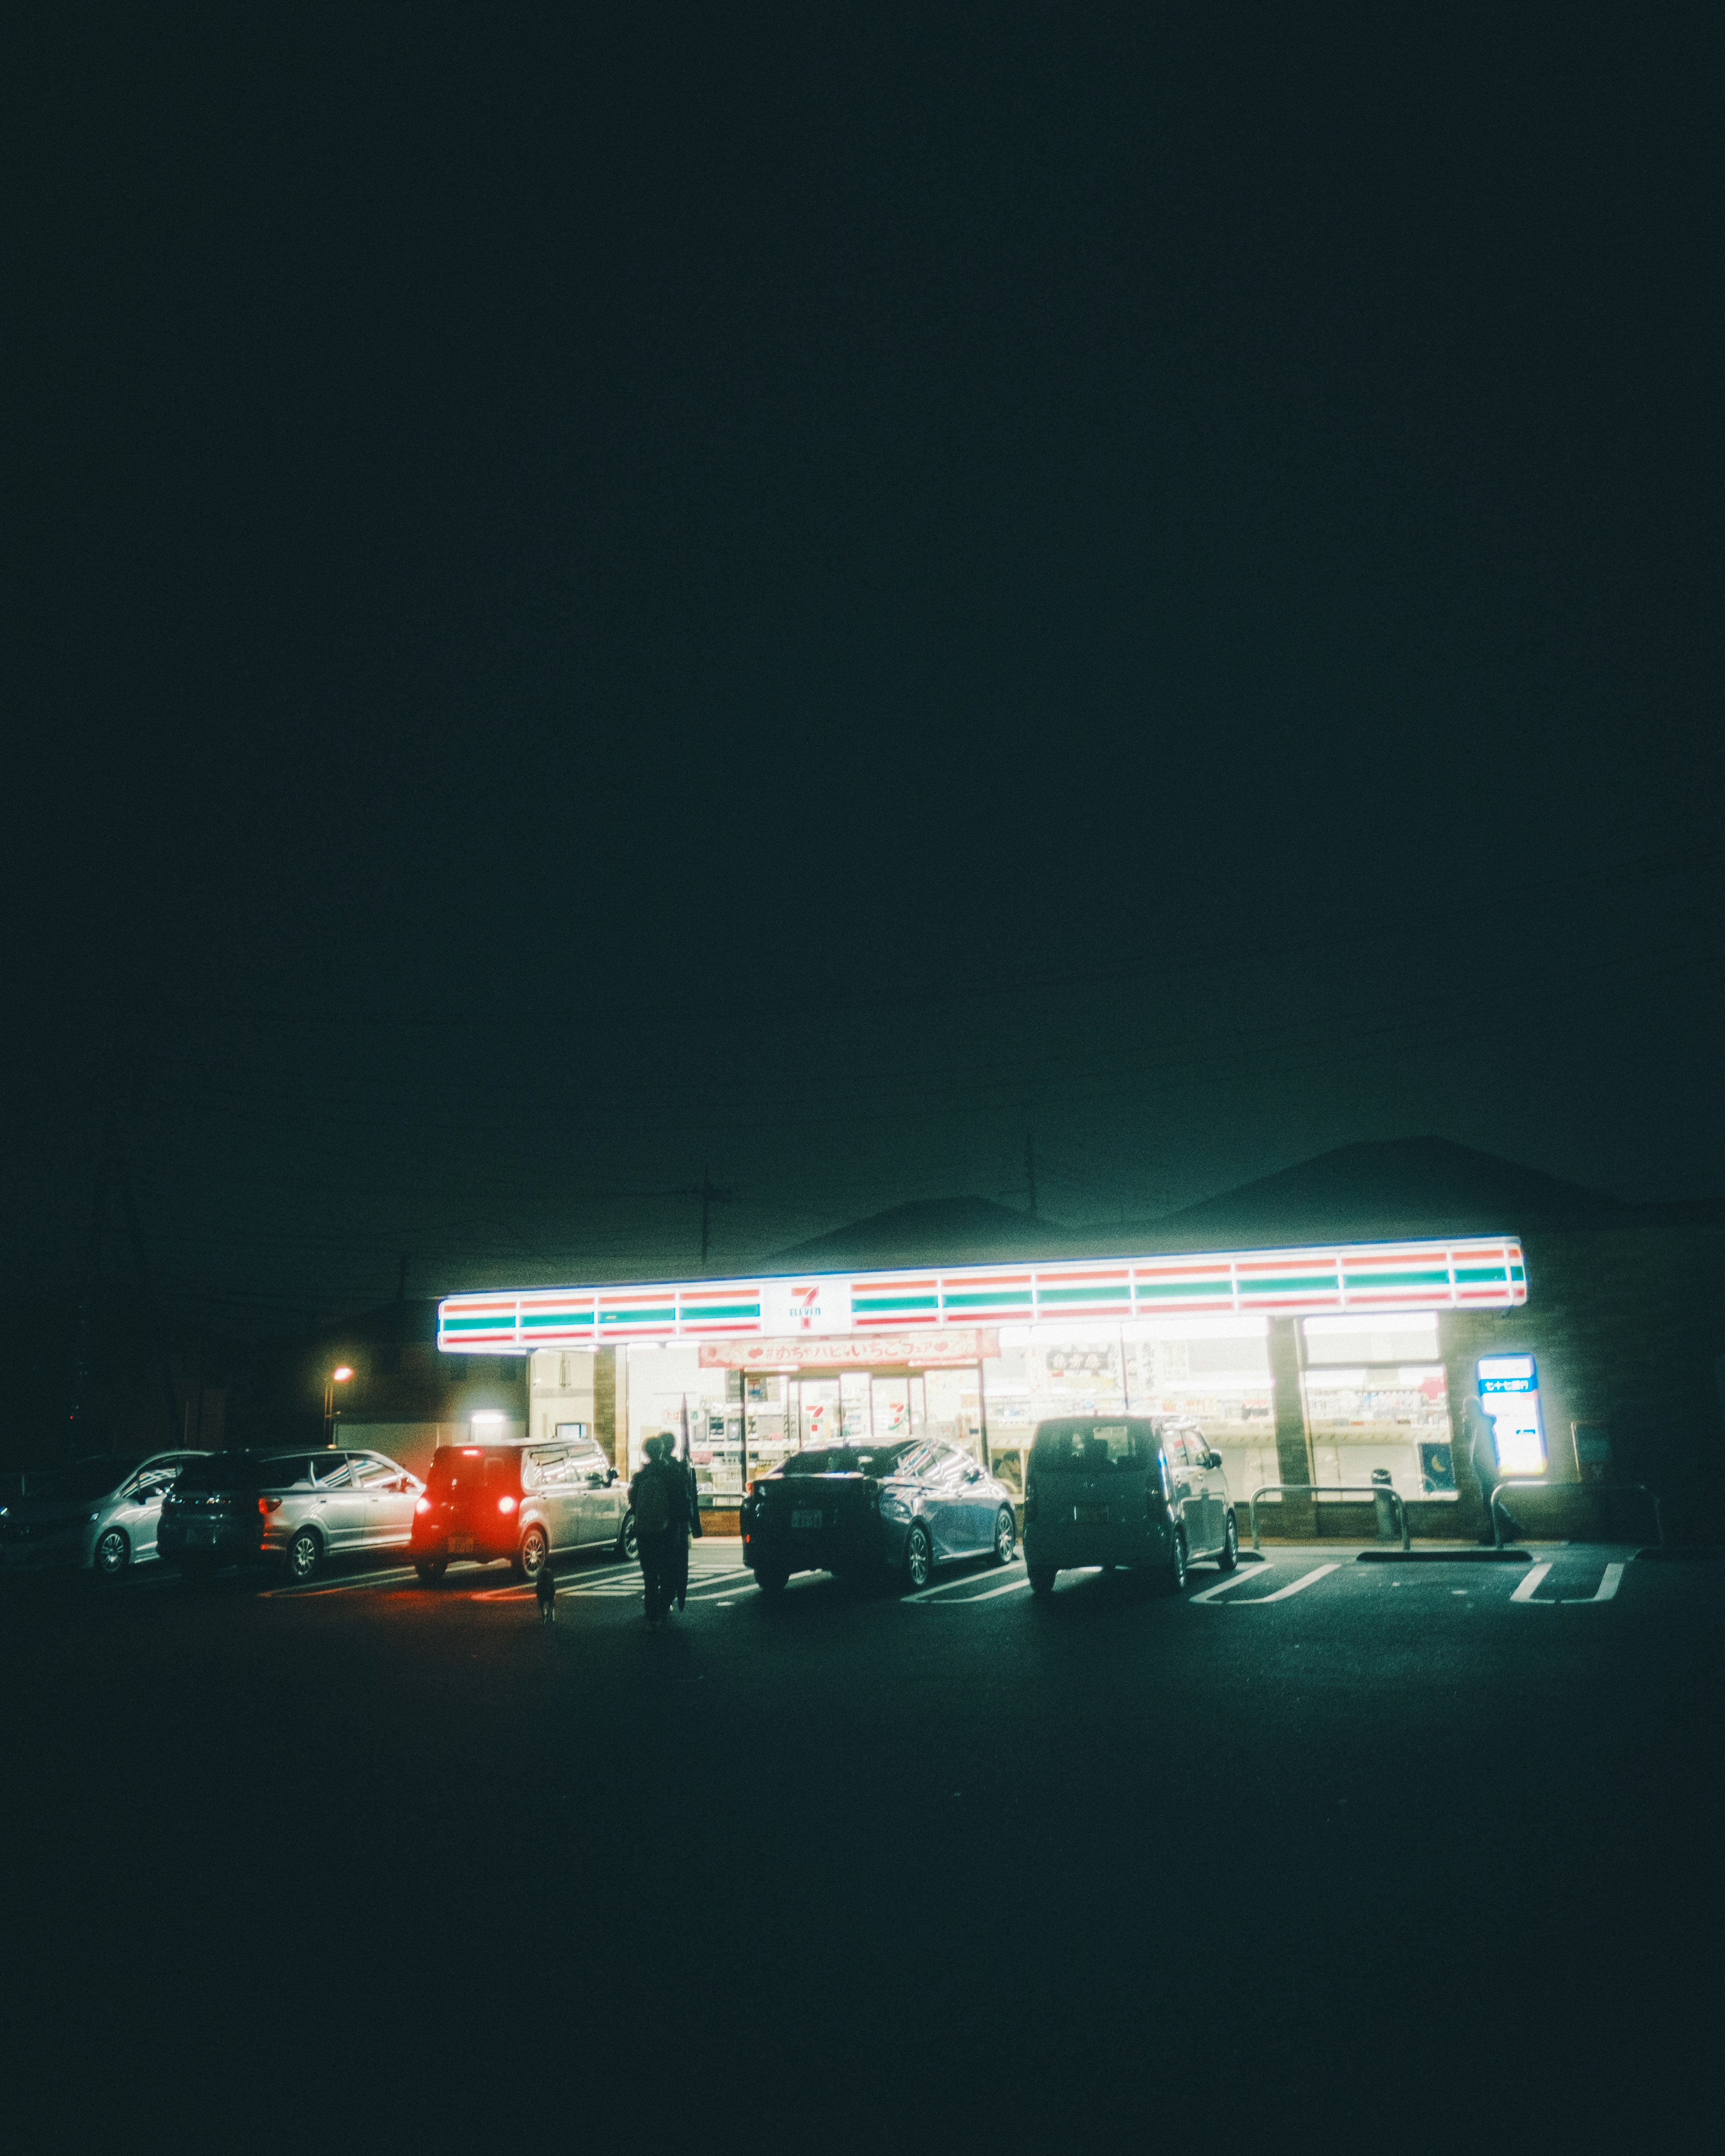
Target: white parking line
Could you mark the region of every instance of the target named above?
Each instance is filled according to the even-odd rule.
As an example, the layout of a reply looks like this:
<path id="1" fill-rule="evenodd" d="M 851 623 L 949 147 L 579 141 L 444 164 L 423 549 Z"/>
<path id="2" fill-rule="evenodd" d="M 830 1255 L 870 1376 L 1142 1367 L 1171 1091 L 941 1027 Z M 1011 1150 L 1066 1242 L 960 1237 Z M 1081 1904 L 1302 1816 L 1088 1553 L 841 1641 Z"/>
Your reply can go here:
<path id="1" fill-rule="evenodd" d="M 978 1578 L 986 1578 L 986 1574 L 973 1573 L 928 1588 L 903 1598 L 906 1604 L 914 1604 L 957 1591 L 961 1589 L 975 1584 Z M 1013 1584 L 1029 1584 L 1027 1576 L 1023 1582 Z"/>
<path id="2" fill-rule="evenodd" d="M 1553 1596 L 1538 1606 L 1588 1606 L 1612 1600 L 1617 1594 L 1626 1567 L 1621 1562 L 1605 1564 L 1600 1584 L 1594 1594 L 1575 1597 Z M 1553 1568 L 1550 1562 L 1532 1567 L 1510 1598 L 1512 1602 L 1532 1603 L 1538 1587 Z"/>
<path id="3" fill-rule="evenodd" d="M 1031 1584 L 1027 1575 L 988 1588 L 983 1592 L 968 1596 L 959 1601 L 942 1605 L 950 1608 L 967 1608 L 1004 1595 L 1028 1590 Z M 929 1591 L 904 1599 L 911 1604 L 927 1600 Z M 954 1587 L 973 1584 L 968 1580 L 952 1584 Z"/>
<path id="4" fill-rule="evenodd" d="M 412 1568 L 385 1571 L 322 1583 L 285 1586 L 262 1590 L 259 1599 L 284 1598 L 306 1599 L 322 1595 L 362 1591 L 398 1584 L 416 1577 Z"/>
<path id="5" fill-rule="evenodd" d="M 1338 1561 L 1322 1565 L 1307 1573 L 1289 1584 L 1269 1594 L 1250 1598 L 1230 1606 L 1259 1606 L 1287 1599 L 1302 1591 L 1329 1574 L 1341 1568 Z"/>
<path id="6" fill-rule="evenodd" d="M 1255 1565 L 1250 1568 L 1239 1571 L 1200 1593 L 1188 1598 L 1194 1605 L 1210 1603 L 1268 1570 L 1272 1561 L 1267 1561 L 1262 1565 Z"/>

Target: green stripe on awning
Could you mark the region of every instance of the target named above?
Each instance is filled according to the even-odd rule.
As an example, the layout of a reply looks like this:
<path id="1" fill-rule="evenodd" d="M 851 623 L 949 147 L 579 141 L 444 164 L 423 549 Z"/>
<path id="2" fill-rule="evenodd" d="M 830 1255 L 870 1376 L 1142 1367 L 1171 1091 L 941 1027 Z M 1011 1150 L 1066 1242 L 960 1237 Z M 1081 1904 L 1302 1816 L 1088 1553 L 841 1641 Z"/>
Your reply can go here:
<path id="1" fill-rule="evenodd" d="M 600 1312 L 600 1321 L 602 1327 L 675 1324 L 675 1314 L 674 1306 L 662 1308 Z"/>
<path id="2" fill-rule="evenodd" d="M 1115 1286 L 1095 1286 L 1038 1290 L 1039 1305 L 1047 1305 L 1130 1300 L 1131 1290 L 1127 1284 Z"/>
<path id="3" fill-rule="evenodd" d="M 515 1324 L 513 1315 L 502 1317 L 452 1317 L 444 1321 L 443 1330 L 446 1332 L 483 1331 L 513 1331 Z"/>
<path id="4" fill-rule="evenodd" d="M 1243 1296 L 1256 1295 L 1274 1296 L 1313 1293 L 1335 1294 L 1337 1286 L 1337 1276 L 1332 1271 L 1305 1276 L 1284 1276 L 1269 1278 L 1241 1278 L 1239 1281 L 1240 1292 Z M 1445 1275 L 1438 1276 L 1447 1283 Z"/>
<path id="5" fill-rule="evenodd" d="M 1028 1289 L 988 1292 L 948 1294 L 943 1298 L 943 1307 L 953 1310 L 990 1306 L 1029 1307 L 1032 1301 L 1032 1291 Z"/>
<path id="6" fill-rule="evenodd" d="M 936 1296 L 931 1295 L 923 1296 L 881 1296 L 855 1297 L 853 1304 L 854 1309 L 872 1312 L 886 1311 L 932 1311 L 937 1307 Z"/>
<path id="7" fill-rule="evenodd" d="M 1195 1296 L 1231 1296 L 1231 1284 L 1225 1278 L 1207 1281 L 1156 1281 L 1137 1282 L 1137 1291 L 1139 1300 L 1169 1298 Z"/>
<path id="8" fill-rule="evenodd" d="M 1447 1267 L 1438 1266 L 1394 1271 L 1350 1271 L 1343 1274 L 1346 1286 L 1364 1290 L 1381 1286 L 1425 1286 L 1441 1289 L 1448 1286 L 1449 1275 Z"/>

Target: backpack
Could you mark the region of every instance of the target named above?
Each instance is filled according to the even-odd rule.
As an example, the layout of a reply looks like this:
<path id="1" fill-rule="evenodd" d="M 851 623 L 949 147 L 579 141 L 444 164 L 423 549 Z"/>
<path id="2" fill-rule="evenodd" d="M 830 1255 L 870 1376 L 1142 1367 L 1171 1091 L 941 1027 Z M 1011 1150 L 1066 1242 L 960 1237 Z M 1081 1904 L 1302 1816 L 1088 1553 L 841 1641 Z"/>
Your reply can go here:
<path id="1" fill-rule="evenodd" d="M 635 1499 L 635 1520 L 638 1532 L 651 1535 L 665 1532 L 670 1524 L 670 1505 L 664 1466 L 655 1461 L 649 1465 L 638 1481 Z"/>

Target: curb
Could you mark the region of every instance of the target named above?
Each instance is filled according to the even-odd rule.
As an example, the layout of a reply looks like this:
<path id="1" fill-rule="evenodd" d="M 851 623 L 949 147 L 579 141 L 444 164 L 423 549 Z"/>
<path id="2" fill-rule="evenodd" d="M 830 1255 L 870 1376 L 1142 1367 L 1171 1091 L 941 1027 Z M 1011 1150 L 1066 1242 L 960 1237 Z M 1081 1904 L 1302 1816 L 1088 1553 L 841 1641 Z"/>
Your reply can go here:
<path id="1" fill-rule="evenodd" d="M 1404 1553 L 1399 1548 L 1362 1550 L 1354 1561 L 1370 1563 L 1507 1563 L 1527 1564 L 1532 1561 L 1528 1551 L 1507 1547 L 1500 1548 L 1414 1550 Z"/>

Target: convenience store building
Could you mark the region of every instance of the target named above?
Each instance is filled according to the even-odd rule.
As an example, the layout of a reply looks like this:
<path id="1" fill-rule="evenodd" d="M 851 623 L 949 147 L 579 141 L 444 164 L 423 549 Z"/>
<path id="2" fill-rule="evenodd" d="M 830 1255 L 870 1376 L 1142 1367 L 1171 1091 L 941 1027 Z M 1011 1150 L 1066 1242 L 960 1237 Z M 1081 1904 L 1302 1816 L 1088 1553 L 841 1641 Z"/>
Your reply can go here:
<path id="1" fill-rule="evenodd" d="M 1361 1485 L 1387 1473 L 1419 1533 L 1476 1533 L 1480 1503 L 1463 1450 L 1462 1403 L 1471 1393 L 1495 1415 L 1502 1456 L 1519 1471 L 1580 1480 L 1574 1441 L 1525 1327 L 1529 1272 L 1518 1238 L 1494 1234 L 1261 1249 L 1085 1257 L 485 1292 L 448 1296 L 439 1306 L 438 1347 L 450 1355 L 526 1358 L 529 1441 L 591 1432 L 624 1473 L 639 1466 L 647 1436 L 685 1430 L 704 1502 L 722 1527 L 751 1476 L 812 1443 L 937 1437 L 970 1450 L 1019 1491 L 1034 1424 L 1053 1414 L 1164 1413 L 1192 1419 L 1222 1456 L 1236 1503 L 1266 1484 Z M 1321 1497 L 1299 1509 L 1317 1532 L 1359 1532 L 1356 1504 Z"/>

